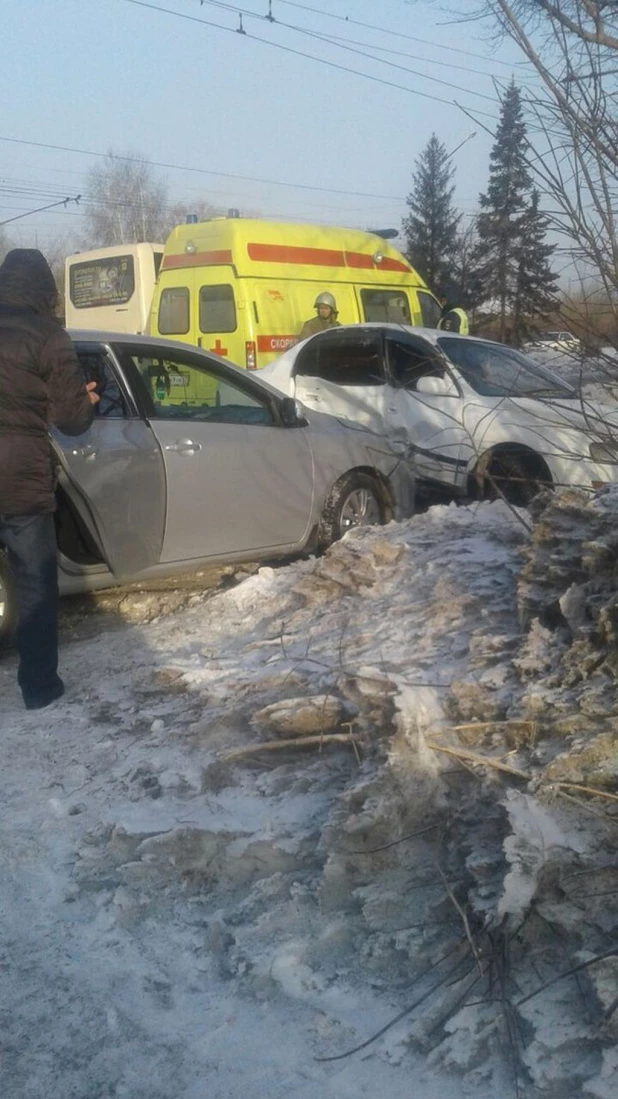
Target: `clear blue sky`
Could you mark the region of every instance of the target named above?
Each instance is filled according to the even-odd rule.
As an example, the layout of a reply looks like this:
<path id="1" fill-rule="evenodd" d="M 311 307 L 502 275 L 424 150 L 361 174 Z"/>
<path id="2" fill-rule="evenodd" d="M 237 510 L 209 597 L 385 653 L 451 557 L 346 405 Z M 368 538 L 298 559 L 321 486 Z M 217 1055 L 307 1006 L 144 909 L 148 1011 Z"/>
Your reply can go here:
<path id="1" fill-rule="evenodd" d="M 519 82 L 531 79 L 513 45 L 491 43 L 487 27 L 461 20 L 479 6 L 474 0 L 378 0 L 270 0 L 274 22 L 268 21 L 269 0 L 153 0 L 142 7 L 127 0 L 2 0 L 1 139 L 0 160 L 0 221 L 65 195 L 87 194 L 86 173 L 98 159 L 85 154 L 16 143 L 30 142 L 95 152 L 134 152 L 152 161 L 273 182 L 253 182 L 175 169 L 155 169 L 167 185 L 171 201 L 206 199 L 217 205 L 250 209 L 266 216 L 364 226 L 400 227 L 414 162 L 433 130 L 451 151 L 475 128 L 479 132 L 454 155 L 458 206 L 471 214 L 486 183 L 491 140 L 454 103 L 476 110 L 490 127 L 497 114 L 495 78 L 504 86 L 514 75 Z M 79 236 L 83 213 L 73 205 L 20 220 L 5 228 L 13 243 L 42 246 L 70 231 Z M 322 64 L 314 57 L 370 75 L 374 80 Z M 246 35 L 237 33 L 241 8 Z"/>

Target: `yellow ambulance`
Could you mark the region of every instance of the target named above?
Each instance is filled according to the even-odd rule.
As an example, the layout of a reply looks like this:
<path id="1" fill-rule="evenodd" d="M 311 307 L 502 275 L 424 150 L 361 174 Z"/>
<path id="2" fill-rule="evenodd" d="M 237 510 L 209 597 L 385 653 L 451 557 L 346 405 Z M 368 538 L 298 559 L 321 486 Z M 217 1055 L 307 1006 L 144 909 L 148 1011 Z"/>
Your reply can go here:
<path id="1" fill-rule="evenodd" d="M 262 368 L 297 341 L 304 322 L 316 315 L 314 305 L 317 294 L 328 291 L 336 297 L 339 323 L 390 322 L 435 327 L 440 317 L 440 304 L 408 261 L 383 238 L 364 231 L 306 224 L 281 223 L 230 216 L 176 226 L 167 240 L 152 301 L 149 334 L 188 341 L 248 369 Z"/>

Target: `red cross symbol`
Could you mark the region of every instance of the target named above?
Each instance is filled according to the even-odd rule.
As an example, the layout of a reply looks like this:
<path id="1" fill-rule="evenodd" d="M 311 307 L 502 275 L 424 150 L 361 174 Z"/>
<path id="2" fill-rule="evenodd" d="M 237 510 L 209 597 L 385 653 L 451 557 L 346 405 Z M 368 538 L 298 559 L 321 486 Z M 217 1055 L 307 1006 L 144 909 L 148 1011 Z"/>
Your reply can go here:
<path id="1" fill-rule="evenodd" d="M 218 355 L 226 356 L 228 352 L 227 348 L 222 347 L 220 338 L 217 338 L 216 342 L 214 347 L 208 349 Z"/>

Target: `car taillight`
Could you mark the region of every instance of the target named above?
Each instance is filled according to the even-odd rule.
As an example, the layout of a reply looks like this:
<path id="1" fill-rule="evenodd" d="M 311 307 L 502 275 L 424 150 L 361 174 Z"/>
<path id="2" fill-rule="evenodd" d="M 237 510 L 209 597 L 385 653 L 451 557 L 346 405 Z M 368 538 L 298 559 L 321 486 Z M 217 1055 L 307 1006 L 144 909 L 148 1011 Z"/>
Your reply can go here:
<path id="1" fill-rule="evenodd" d="M 246 341 L 245 346 L 246 369 L 250 370 L 254 370 L 257 368 L 256 355 L 256 345 L 254 341 Z"/>

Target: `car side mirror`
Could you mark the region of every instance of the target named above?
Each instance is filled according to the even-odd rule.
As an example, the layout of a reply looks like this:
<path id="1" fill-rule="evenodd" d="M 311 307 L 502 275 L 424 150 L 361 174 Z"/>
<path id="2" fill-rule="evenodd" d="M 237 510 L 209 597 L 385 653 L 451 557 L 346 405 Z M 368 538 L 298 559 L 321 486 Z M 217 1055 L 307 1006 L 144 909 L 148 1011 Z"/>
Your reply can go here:
<path id="1" fill-rule="evenodd" d="M 294 397 L 284 397 L 279 404 L 281 419 L 284 426 L 290 428 L 305 426 L 307 422 L 301 405 Z"/>
<path id="2" fill-rule="evenodd" d="M 450 377 L 447 375 L 441 377 L 429 375 L 425 375 L 419 379 L 416 386 L 416 392 L 423 395 L 444 396 L 457 396 L 458 394 L 456 387 Z"/>

